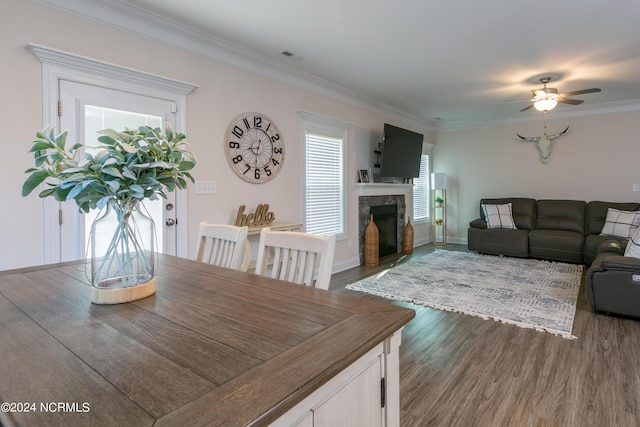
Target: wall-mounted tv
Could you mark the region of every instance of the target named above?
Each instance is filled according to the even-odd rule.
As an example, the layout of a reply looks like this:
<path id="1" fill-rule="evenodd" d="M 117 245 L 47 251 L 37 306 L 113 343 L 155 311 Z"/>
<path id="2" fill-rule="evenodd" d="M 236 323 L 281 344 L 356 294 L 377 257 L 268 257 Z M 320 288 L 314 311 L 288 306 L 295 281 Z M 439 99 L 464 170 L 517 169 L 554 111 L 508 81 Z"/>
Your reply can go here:
<path id="1" fill-rule="evenodd" d="M 385 177 L 391 177 L 414 178 L 419 177 L 420 169 L 420 163 L 422 151 L 423 135 L 415 132 L 404 129 L 385 123 L 384 128 L 380 176 Z"/>

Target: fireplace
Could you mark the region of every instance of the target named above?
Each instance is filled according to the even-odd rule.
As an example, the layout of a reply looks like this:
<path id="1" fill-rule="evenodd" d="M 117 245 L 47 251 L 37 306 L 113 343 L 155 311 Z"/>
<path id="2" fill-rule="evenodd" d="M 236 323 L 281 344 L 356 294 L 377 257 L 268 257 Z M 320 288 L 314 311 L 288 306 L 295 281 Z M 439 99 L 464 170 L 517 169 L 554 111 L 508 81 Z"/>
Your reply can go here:
<path id="1" fill-rule="evenodd" d="M 359 244 L 360 262 L 364 263 L 364 231 L 369 221 L 371 212 L 374 214 L 374 220 L 379 231 L 379 241 L 382 245 L 384 239 L 385 249 L 379 248 L 379 255 L 401 252 L 402 244 L 402 237 L 404 232 L 405 214 L 406 207 L 405 202 L 405 196 L 401 194 L 394 194 L 392 195 L 384 195 L 362 196 L 358 197 L 359 211 Z M 376 215 L 375 209 L 382 209 L 382 217 L 383 224 L 380 223 L 380 214 Z"/>
<path id="2" fill-rule="evenodd" d="M 391 254 L 396 253 L 398 245 L 397 244 L 398 239 L 397 232 L 397 204 L 391 205 L 370 206 L 370 215 L 373 215 L 373 219 L 379 231 L 379 255 L 380 257 Z"/>

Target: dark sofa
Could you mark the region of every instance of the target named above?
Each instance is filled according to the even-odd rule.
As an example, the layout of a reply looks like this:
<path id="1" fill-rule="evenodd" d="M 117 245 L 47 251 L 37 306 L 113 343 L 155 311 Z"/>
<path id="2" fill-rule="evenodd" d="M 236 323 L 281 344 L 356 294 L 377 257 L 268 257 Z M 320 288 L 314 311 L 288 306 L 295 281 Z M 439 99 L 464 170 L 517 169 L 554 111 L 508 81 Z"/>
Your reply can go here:
<path id="1" fill-rule="evenodd" d="M 487 254 L 521 257 L 529 257 L 559 261 L 592 264 L 598 254 L 599 248 L 613 243 L 619 245 L 624 249 L 627 240 L 608 236 L 600 236 L 609 208 L 630 211 L 640 210 L 640 203 L 625 203 L 594 201 L 588 202 L 576 200 L 539 200 L 528 198 L 482 198 L 479 204 L 504 204 L 511 203 L 513 220 L 517 229 L 489 229 L 483 211 L 480 207 L 480 217 L 470 222 L 468 230 L 468 249 Z"/>
<path id="2" fill-rule="evenodd" d="M 480 217 L 470 222 L 468 232 L 468 246 L 470 250 L 488 254 L 521 257 L 532 257 L 557 261 L 583 263 L 590 265 L 585 275 L 585 286 L 590 305 L 595 311 L 635 317 L 640 317 L 640 259 L 624 255 L 628 240 L 623 238 L 600 235 L 605 225 L 609 208 L 625 211 L 640 211 L 640 203 L 622 203 L 595 201 L 588 202 L 573 200 L 538 200 L 526 198 L 481 199 L 480 204 L 499 205 L 511 203 L 513 222 L 516 228 L 488 228 L 484 212 L 480 207 Z"/>

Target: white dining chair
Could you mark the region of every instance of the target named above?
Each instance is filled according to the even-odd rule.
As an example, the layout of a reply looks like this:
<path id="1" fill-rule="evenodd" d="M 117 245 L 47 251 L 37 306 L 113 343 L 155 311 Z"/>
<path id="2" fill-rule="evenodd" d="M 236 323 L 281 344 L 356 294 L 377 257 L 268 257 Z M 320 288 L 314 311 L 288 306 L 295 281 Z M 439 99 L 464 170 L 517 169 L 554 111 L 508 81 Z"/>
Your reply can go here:
<path id="1" fill-rule="evenodd" d="M 272 231 L 268 228 L 261 229 L 256 266 L 256 274 L 323 289 L 328 289 L 330 281 L 335 248 L 336 235 L 322 236 L 302 232 L 280 231 Z"/>
<path id="2" fill-rule="evenodd" d="M 201 222 L 198 230 L 196 254 L 196 260 L 202 262 L 214 265 L 243 271 L 247 271 L 251 257 L 250 248 L 247 240 L 248 226 L 239 227 L 230 225 L 218 224 L 212 224 L 205 222 Z"/>

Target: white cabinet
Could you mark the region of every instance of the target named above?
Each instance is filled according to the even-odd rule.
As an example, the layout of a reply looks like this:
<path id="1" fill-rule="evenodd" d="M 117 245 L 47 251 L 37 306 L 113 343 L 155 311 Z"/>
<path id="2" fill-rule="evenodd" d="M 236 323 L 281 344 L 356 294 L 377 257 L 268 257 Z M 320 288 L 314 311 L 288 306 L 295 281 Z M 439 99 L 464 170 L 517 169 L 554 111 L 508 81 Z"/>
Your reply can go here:
<path id="1" fill-rule="evenodd" d="M 394 427 L 399 425 L 399 363 L 398 352 L 401 339 L 401 329 L 391 337 L 378 345 L 321 387 L 272 424 L 272 426 L 321 427 L 360 427 L 385 426 Z"/>
<path id="2" fill-rule="evenodd" d="M 343 426 L 348 427 L 363 426 L 383 426 L 382 418 L 384 409 L 381 403 L 383 368 L 382 358 L 378 357 L 367 367 L 354 378 L 312 411 L 314 426 Z"/>

